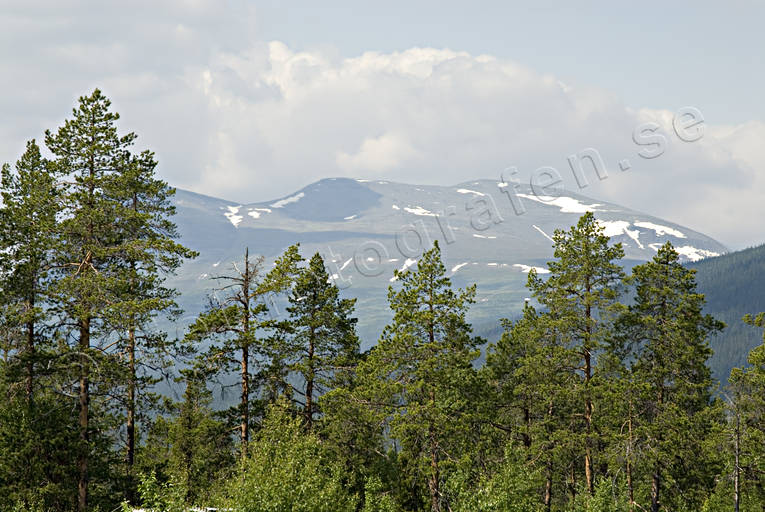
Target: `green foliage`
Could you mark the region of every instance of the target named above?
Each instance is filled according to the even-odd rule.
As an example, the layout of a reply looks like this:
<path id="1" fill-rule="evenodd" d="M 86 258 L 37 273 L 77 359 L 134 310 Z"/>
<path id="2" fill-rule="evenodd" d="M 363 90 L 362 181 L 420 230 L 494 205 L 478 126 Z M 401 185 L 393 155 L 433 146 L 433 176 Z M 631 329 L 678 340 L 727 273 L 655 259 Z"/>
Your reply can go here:
<path id="1" fill-rule="evenodd" d="M 482 475 L 476 475 L 474 470 L 462 468 L 453 474 L 449 482 L 450 494 L 453 498 L 449 508 L 455 512 L 531 512 L 543 510 L 537 493 L 541 479 L 540 471 L 527 463 L 519 450 L 508 447 L 502 461 L 489 471 Z"/>
<path id="2" fill-rule="evenodd" d="M 266 341 L 258 336 L 258 332 L 273 325 L 274 321 L 268 314 L 267 295 L 290 289 L 301 258 L 296 244 L 287 249 L 269 273 L 263 271 L 264 257 L 259 257 L 251 260 L 247 248 L 241 270 L 236 264 L 231 274 L 214 277 L 223 283 L 223 287 L 217 291 L 224 293 L 223 297 L 211 297 L 207 310 L 199 315 L 187 332 L 186 341 L 194 345 L 209 342 L 208 349 L 197 357 L 196 367 L 208 377 L 224 377 L 237 370 L 240 375 L 240 403 L 228 411 L 228 417 L 236 417 L 240 434 L 240 453 L 242 457 L 246 456 L 250 427 L 256 417 L 262 415 L 264 403 L 284 390 L 281 372 L 280 360 Z M 261 400 L 251 400 L 259 395 Z"/>
<path id="3" fill-rule="evenodd" d="M 390 492 L 386 491 L 381 479 L 376 475 L 372 475 L 366 480 L 364 491 L 364 506 L 361 512 L 400 512 L 400 508 Z"/>
<path id="4" fill-rule="evenodd" d="M 187 512 L 188 509 L 185 501 L 186 490 L 182 484 L 173 481 L 165 483 L 160 482 L 157 478 L 155 473 L 152 472 L 146 475 L 141 475 L 140 481 L 138 485 L 138 491 L 142 505 L 146 509 L 156 512 Z M 126 501 L 122 506 L 122 512 L 131 512 L 133 509 Z"/>
<path id="5" fill-rule="evenodd" d="M 624 493 L 624 482 L 602 478 L 597 482 L 594 496 L 587 493 L 580 493 L 575 501 L 572 512 L 630 512 L 629 501 Z"/>
<path id="6" fill-rule="evenodd" d="M 554 254 L 557 260 L 549 262 L 550 276 L 545 281 L 533 271 L 529 274 L 528 285 L 535 297 L 546 310 L 539 318 L 537 328 L 545 340 L 544 346 L 548 347 L 529 359 L 529 370 L 537 374 L 534 382 L 545 381 L 559 385 L 550 390 L 554 403 L 546 403 L 567 426 L 565 434 L 561 434 L 548 413 L 544 436 L 547 444 L 582 460 L 584 472 L 582 478 L 589 493 L 593 493 L 599 444 L 593 437 L 602 420 L 600 404 L 603 400 L 605 387 L 597 366 L 597 357 L 612 332 L 611 317 L 619 310 L 618 291 L 623 272 L 617 261 L 624 255 L 620 244 L 611 245 L 601 226 L 591 213 L 586 213 L 568 232 L 557 230 L 554 236 Z M 573 459 L 563 463 L 572 467 L 570 485 L 576 488 L 578 463 Z M 555 376 L 552 372 L 562 372 L 565 378 Z"/>
<path id="7" fill-rule="evenodd" d="M 211 483 L 220 479 L 228 473 L 234 461 L 232 440 L 226 424 L 216 419 L 214 413 L 209 407 L 211 400 L 211 393 L 206 387 L 205 381 L 195 372 L 189 370 L 184 372 L 186 385 L 183 401 L 177 406 L 177 416 L 167 419 L 161 417 L 154 420 L 146 444 L 139 450 L 138 465 L 145 474 L 150 474 L 164 485 L 172 485 L 182 493 L 180 497 L 185 504 L 200 505 L 209 500 L 214 491 Z"/>
<path id="8" fill-rule="evenodd" d="M 368 420 L 389 430 L 389 435 L 399 443 L 415 474 L 427 475 L 425 481 L 432 511 L 441 510 L 445 497 L 440 489 L 453 452 L 458 452 L 470 442 L 471 422 L 474 409 L 470 394 L 478 379 L 472 364 L 479 354 L 475 349 L 478 342 L 471 334 L 471 329 L 465 318 L 468 306 L 474 301 L 475 287 L 457 291 L 452 290 L 437 245 L 425 252 L 418 262 L 416 270 L 396 271 L 395 276 L 401 288 L 390 287 L 388 296 L 393 315 L 392 323 L 386 327 L 378 344 L 359 368 L 360 383 L 355 399 L 370 404 Z"/>
<path id="9" fill-rule="evenodd" d="M 619 323 L 622 354 L 627 354 L 625 364 L 629 366 L 628 388 L 636 413 L 632 423 L 635 444 L 646 466 L 645 487 L 650 479 L 652 503 L 679 504 L 678 499 L 688 505 L 700 506 L 701 499 L 712 486 L 717 464 L 714 458 L 704 452 L 705 440 L 713 439 L 722 419 L 720 404 L 712 400 L 713 382 L 707 362 L 712 353 L 707 343 L 710 335 L 724 326 L 710 316 L 703 314 L 704 296 L 696 291 L 695 272 L 682 266 L 676 251 L 668 242 L 658 252 L 652 261 L 636 266 L 628 282 L 635 285 L 636 300 L 622 316 Z"/>
<path id="10" fill-rule="evenodd" d="M 225 490 L 222 507 L 228 507 L 237 512 L 332 512 L 355 511 L 358 499 L 345 489 L 345 470 L 330 458 L 330 454 L 314 434 L 305 433 L 300 419 L 292 417 L 283 401 L 270 408 L 262 428 L 250 444 L 249 456 L 237 473 L 231 477 Z"/>

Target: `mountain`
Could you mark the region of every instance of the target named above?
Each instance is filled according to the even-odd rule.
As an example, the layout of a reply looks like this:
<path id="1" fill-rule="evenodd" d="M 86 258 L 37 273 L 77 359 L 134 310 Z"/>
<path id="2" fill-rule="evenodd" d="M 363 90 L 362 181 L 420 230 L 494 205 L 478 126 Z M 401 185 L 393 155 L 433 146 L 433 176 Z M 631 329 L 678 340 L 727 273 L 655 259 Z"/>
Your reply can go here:
<path id="1" fill-rule="evenodd" d="M 175 195 L 176 219 L 184 244 L 200 252 L 200 257 L 184 266 L 171 283 L 183 292 L 183 305 L 190 321 L 204 306 L 206 297 L 217 285 L 210 277 L 227 273 L 233 262 L 241 261 L 245 247 L 265 257 L 267 266 L 290 244 L 300 242 L 304 257 L 319 251 L 325 257 L 330 274 L 347 296 L 358 297 L 359 332 L 365 348 L 374 343 L 390 317 L 386 302 L 387 288 L 393 281 L 393 270 L 414 266 L 420 253 L 438 238 L 449 274 L 458 287 L 477 282 L 479 295 L 470 316 L 479 334 L 496 335 L 499 318 L 510 317 L 520 311 L 527 293 L 525 285 L 531 267 L 544 274 L 546 262 L 552 258 L 551 237 L 556 229 L 569 229 L 585 211 L 593 211 L 610 237 L 624 244 L 627 268 L 651 258 L 661 244 L 669 239 L 688 262 L 728 252 L 722 244 L 686 227 L 614 204 L 567 192 L 559 197 L 535 195 L 530 188 L 487 180 L 472 181 L 452 186 L 430 186 L 338 178 L 318 181 L 288 196 L 271 201 L 241 204 L 181 190 Z"/>
<path id="2" fill-rule="evenodd" d="M 688 264 L 690 268 L 696 269 L 698 286 L 699 291 L 705 294 L 707 302 L 705 310 L 728 325 L 722 333 L 711 340 L 711 345 L 715 352 L 711 365 L 716 377 L 722 381 L 726 380 L 730 373 L 731 368 L 745 365 L 748 352 L 762 342 L 762 330 L 744 324 L 741 319 L 745 313 L 754 314 L 765 310 L 765 244 L 755 247 Z"/>

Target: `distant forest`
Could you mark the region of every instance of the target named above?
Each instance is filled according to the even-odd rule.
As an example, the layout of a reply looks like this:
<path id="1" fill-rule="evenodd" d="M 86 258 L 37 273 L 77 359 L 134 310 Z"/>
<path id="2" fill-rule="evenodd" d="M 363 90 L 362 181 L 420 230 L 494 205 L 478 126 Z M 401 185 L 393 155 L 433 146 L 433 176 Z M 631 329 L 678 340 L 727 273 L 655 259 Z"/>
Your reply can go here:
<path id="1" fill-rule="evenodd" d="M 711 345 L 715 353 L 712 366 L 714 375 L 723 381 L 728 377 L 732 368 L 746 364 L 747 354 L 761 342 L 761 332 L 742 321 L 742 313 L 754 313 L 765 310 L 765 244 L 755 247 L 686 265 L 697 272 L 698 291 L 705 294 L 707 302 L 704 310 L 726 323 L 726 329 L 721 333 L 712 337 Z"/>
<path id="2" fill-rule="evenodd" d="M 374 347 L 362 353 L 356 330 L 355 299 L 343 298 L 319 254 L 302 254 L 299 245 L 290 245 L 272 266 L 249 247 L 228 272 L 216 277 L 207 307 L 178 339 L 157 327 L 181 318 L 177 292 L 164 279 L 198 254 L 179 243 L 170 199 L 175 191 L 157 177 L 154 153 L 133 151 L 135 133 L 121 134 L 109 100 L 97 90 L 79 100 L 69 119 L 44 135 L 44 149 L 33 139 L 15 164 L 2 166 L 0 226 L 0 510 L 39 512 L 143 510 L 177 512 L 210 508 L 241 512 L 489 512 L 763 511 L 765 507 L 765 317 L 761 291 L 762 247 L 687 267 L 669 242 L 651 260 L 624 271 L 622 246 L 611 242 L 592 213 L 585 213 L 573 227 L 555 232 L 549 274 L 528 273 L 529 302 L 518 317 L 502 320 L 498 339 L 487 344 L 466 320 L 476 297 L 476 285 L 458 288 L 448 279 L 437 242 L 408 270 L 396 270 L 387 296 L 392 318 Z M 727 350 L 724 387 L 712 376 L 710 343 L 725 327 L 741 335 L 717 350 Z M 237 402 L 226 410 L 212 407 L 212 392 L 223 389 L 237 396 Z M 156 391 L 170 378 L 184 390 L 179 401 Z M 273 314 L 266 298 L 277 295 L 287 303 L 285 315 Z M 726 290 L 708 303 L 703 290 Z"/>

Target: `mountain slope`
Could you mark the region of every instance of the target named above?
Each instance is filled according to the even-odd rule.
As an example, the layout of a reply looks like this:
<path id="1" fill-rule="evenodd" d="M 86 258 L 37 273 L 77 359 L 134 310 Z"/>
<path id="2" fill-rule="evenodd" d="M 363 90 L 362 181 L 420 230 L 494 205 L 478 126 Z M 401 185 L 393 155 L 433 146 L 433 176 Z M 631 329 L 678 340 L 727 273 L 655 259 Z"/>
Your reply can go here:
<path id="1" fill-rule="evenodd" d="M 689 267 L 697 270 L 697 279 L 699 291 L 705 294 L 707 302 L 706 311 L 727 324 L 727 328 L 712 340 L 711 345 L 715 352 L 712 362 L 712 368 L 717 378 L 722 381 L 726 380 L 732 368 L 746 364 L 746 357 L 749 351 L 762 342 L 762 330 L 744 324 L 741 319 L 744 314 L 765 311 L 765 245 L 759 246 L 688 264 Z"/>
<path id="2" fill-rule="evenodd" d="M 290 244 L 299 242 L 306 257 L 319 250 L 327 261 L 330 273 L 346 295 L 358 298 L 359 331 L 365 348 L 374 343 L 390 315 L 386 305 L 387 287 L 392 283 L 393 269 L 413 267 L 421 251 L 439 239 L 447 268 L 456 285 L 478 284 L 477 303 L 470 313 L 478 331 L 490 333 L 499 318 L 511 316 L 522 308 L 527 274 L 532 267 L 544 274 L 546 262 L 552 258 L 551 237 L 556 229 L 568 229 L 586 211 L 593 211 L 614 240 L 624 243 L 627 267 L 651 258 L 664 241 L 671 240 L 687 262 L 728 252 L 724 246 L 707 236 L 671 222 L 616 205 L 569 193 L 556 197 L 535 196 L 528 187 L 517 186 L 512 197 L 513 186 L 492 180 L 479 180 L 451 186 L 420 186 L 388 182 L 337 178 L 318 181 L 286 197 L 266 202 L 240 204 L 179 190 L 174 200 L 177 210 L 176 220 L 184 243 L 201 253 L 197 260 L 187 263 L 171 283 L 183 292 L 183 305 L 191 319 L 204 305 L 205 297 L 216 285 L 209 277 L 228 272 L 233 262 L 240 260 L 247 245 L 252 253 L 264 254 L 268 265 Z"/>

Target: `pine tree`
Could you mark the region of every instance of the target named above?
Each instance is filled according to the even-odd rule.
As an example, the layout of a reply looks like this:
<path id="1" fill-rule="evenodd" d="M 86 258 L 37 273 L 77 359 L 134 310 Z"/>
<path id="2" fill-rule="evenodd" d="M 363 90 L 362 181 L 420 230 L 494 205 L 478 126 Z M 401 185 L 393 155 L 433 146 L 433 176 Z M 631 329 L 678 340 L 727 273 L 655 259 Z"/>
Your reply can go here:
<path id="1" fill-rule="evenodd" d="M 547 279 L 541 279 L 533 270 L 529 276 L 529 287 L 540 304 L 548 310 L 543 320 L 549 324 L 548 328 L 560 341 L 560 346 L 568 350 L 573 364 L 568 370 L 579 377 L 571 391 L 581 399 L 581 433 L 577 427 L 571 433 L 572 438 L 580 438 L 584 454 L 585 485 L 590 494 L 594 494 L 595 468 L 594 458 L 595 444 L 594 434 L 596 422 L 594 404 L 597 393 L 596 357 L 610 331 L 608 319 L 614 308 L 618 307 L 618 286 L 624 274 L 617 262 L 624 256 L 621 244 L 609 245 L 609 239 L 592 213 L 588 212 L 581 217 L 576 225 L 567 232 L 556 230 L 554 237 L 554 255 L 556 259 L 548 264 L 551 273 Z M 577 483 L 571 482 L 574 489 Z"/>
<path id="2" fill-rule="evenodd" d="M 302 408 L 307 430 L 312 430 L 315 415 L 318 411 L 317 397 L 330 389 L 339 372 L 346 371 L 355 361 L 359 348 L 359 342 L 355 332 L 356 319 L 352 317 L 355 299 L 341 299 L 339 290 L 330 279 L 321 256 L 317 252 L 307 265 L 297 272 L 287 308 L 289 319 L 280 323 L 277 337 L 279 357 L 286 366 L 286 370 L 300 379 L 302 386 L 294 390 Z"/>
<path id="3" fill-rule="evenodd" d="M 373 407 L 381 422 L 389 425 L 391 437 L 402 446 L 402 456 L 416 463 L 418 473 L 425 474 L 430 509 L 434 512 L 445 510 L 447 501 L 442 485 L 445 476 L 442 471 L 443 463 L 456 454 L 466 432 L 470 432 L 470 418 L 474 406 L 466 394 L 477 378 L 472 364 L 479 354 L 475 349 L 478 340 L 471 335 L 471 328 L 465 319 L 469 305 L 474 301 L 475 287 L 454 291 L 447 277 L 437 242 L 432 249 L 424 253 L 418 262 L 416 270 L 396 271 L 394 275 L 400 283 L 400 288 L 389 287 L 388 298 L 394 319 L 384 330 L 379 343 L 360 368 L 362 396 L 355 398 Z"/>
<path id="4" fill-rule="evenodd" d="M 88 509 L 89 461 L 92 449 L 91 401 L 95 383 L 98 395 L 105 395 L 114 382 L 101 372 L 97 381 L 92 381 L 94 364 L 103 370 L 111 366 L 104 356 L 109 330 L 106 322 L 120 300 L 118 285 L 124 277 L 118 264 L 126 248 L 121 230 L 123 191 L 119 189 L 120 175 L 130 167 L 130 147 L 136 138 L 135 134 L 118 135 L 116 125 L 119 115 L 110 111 L 110 101 L 97 89 L 89 96 L 81 98 L 72 115 L 55 133 L 46 130 L 45 142 L 54 157 L 52 163 L 56 173 L 62 177 L 62 207 L 58 229 L 59 244 L 56 253 L 56 264 L 60 271 L 53 293 L 54 310 L 63 319 L 62 328 L 74 328 L 66 334 L 74 343 L 74 354 L 77 359 L 78 420 L 80 435 L 80 454 L 77 462 L 79 474 L 78 493 L 78 510 Z"/>
<path id="5" fill-rule="evenodd" d="M 659 249 L 652 261 L 636 266 L 627 282 L 635 287 L 635 300 L 621 319 L 620 325 L 630 345 L 624 353 L 629 353 L 631 377 L 639 386 L 633 393 L 638 424 L 634 427 L 635 433 L 644 450 L 645 463 L 650 469 L 650 509 L 656 512 L 663 506 L 662 493 L 682 489 L 684 502 L 690 504 L 699 499 L 693 492 L 699 488 L 704 489 L 710 485 L 710 476 L 703 458 L 703 443 L 714 430 L 719 408 L 713 406 L 712 395 L 713 382 L 707 362 L 712 353 L 708 345 L 708 336 L 724 327 L 709 315 L 703 315 L 704 297 L 696 291 L 695 272 L 680 265 L 678 254 L 669 242 Z"/>
<path id="6" fill-rule="evenodd" d="M 499 341 L 488 349 L 485 371 L 497 402 L 493 421 L 499 424 L 499 428 L 509 433 L 509 442 L 530 460 L 538 462 L 542 469 L 540 473 L 544 478 L 543 505 L 548 512 L 556 500 L 555 492 L 557 480 L 565 481 L 567 477 L 566 465 L 571 464 L 570 453 L 576 450 L 577 444 L 570 434 L 571 420 L 578 411 L 577 405 L 578 397 L 572 392 L 576 387 L 578 377 L 569 370 L 577 364 L 576 355 L 571 352 L 557 330 L 556 323 L 527 304 L 521 318 L 514 322 L 505 322 L 505 329 Z M 565 496 L 559 493 L 556 501 L 565 503 Z"/>
<path id="7" fill-rule="evenodd" d="M 272 320 L 268 316 L 267 295 L 287 290 L 291 286 L 300 258 L 297 246 L 291 246 L 276 262 L 273 270 L 265 274 L 263 270 L 264 258 L 250 259 L 249 250 L 245 250 L 244 265 L 240 270 L 235 264 L 233 275 L 214 277 L 226 284 L 219 291 L 227 294 L 221 299 L 212 298 L 208 310 L 201 314 L 190 327 L 186 337 L 188 341 L 197 344 L 207 340 L 214 341 L 206 353 L 200 356 L 199 363 L 209 374 L 224 375 L 236 368 L 240 374 L 240 402 L 236 410 L 239 419 L 240 449 L 242 458 L 246 457 L 251 419 L 251 396 L 256 389 L 252 382 L 253 372 L 251 368 L 253 362 L 259 369 L 254 373 L 259 385 L 266 376 L 271 352 L 265 348 L 256 335 L 258 330 L 271 324 Z"/>
<path id="8" fill-rule="evenodd" d="M 747 510 L 765 507 L 765 452 L 763 448 L 765 444 L 765 333 L 763 333 L 763 343 L 750 351 L 748 358 L 749 366 L 744 368 L 733 368 L 729 379 L 730 413 L 729 425 L 733 439 L 734 471 L 734 507 L 737 512 L 743 503 Z M 765 328 L 765 313 L 760 313 L 756 316 L 746 315 L 743 320 L 748 325 Z"/>
<path id="9" fill-rule="evenodd" d="M 233 461 L 230 439 L 227 426 L 214 418 L 213 411 L 209 408 L 212 398 L 202 374 L 189 369 L 185 374 L 186 387 L 183 400 L 179 407 L 178 416 L 169 424 L 169 439 L 170 449 L 168 459 L 168 469 L 171 479 L 175 478 L 185 491 L 184 499 L 189 506 L 199 504 L 199 499 L 212 494 L 214 490 L 211 485 Z"/>
<path id="10" fill-rule="evenodd" d="M 153 328 L 154 322 L 160 313 L 175 319 L 181 313 L 175 301 L 176 291 L 164 286 L 164 276 L 175 272 L 185 258 L 192 258 L 197 255 L 173 240 L 178 237 L 176 227 L 169 218 L 175 213 L 169 200 L 176 191 L 155 176 L 156 161 L 152 152 L 144 151 L 139 155 L 130 157 L 130 162 L 115 179 L 115 190 L 120 200 L 120 232 L 122 249 L 119 261 L 113 264 L 122 271 L 117 286 L 119 299 L 108 322 L 121 332 L 118 350 L 121 364 L 124 359 L 127 364 L 125 381 L 126 452 L 125 456 L 129 481 L 131 480 L 136 446 L 136 422 L 139 411 L 139 400 L 150 403 L 156 401 L 157 397 L 148 392 L 148 388 L 158 380 L 150 374 L 165 370 L 171 366 L 180 347 L 168 340 L 166 334 Z M 127 499 L 132 497 L 130 481 Z"/>
<path id="11" fill-rule="evenodd" d="M 172 501 L 177 510 L 187 510 L 188 506 L 208 504 L 216 492 L 216 483 L 227 477 L 233 469 L 235 457 L 229 426 L 212 409 L 212 392 L 207 388 L 206 375 L 194 368 L 181 369 L 182 376 L 176 380 L 184 382 L 185 389 L 180 402 L 169 404 L 166 408 L 169 413 L 152 418 L 144 443 L 137 448 L 136 459 L 136 472 L 140 475 L 142 483 L 141 501 L 144 507 L 152 506 L 151 501 L 157 498 L 161 501 Z"/>
<path id="12" fill-rule="evenodd" d="M 2 169 L 2 206 L 0 210 L 0 265 L 3 271 L 0 275 L 0 290 L 2 294 L 2 317 L 7 329 L 18 329 L 23 336 L 22 346 L 13 346 L 14 356 L 18 361 L 24 381 L 24 392 L 30 407 L 32 407 L 36 381 L 36 367 L 42 362 L 40 350 L 48 348 L 44 334 L 47 315 L 44 306 L 47 291 L 51 283 L 52 258 L 56 243 L 56 224 L 60 198 L 55 176 L 50 170 L 48 162 L 42 158 L 38 145 L 33 140 L 27 143 L 26 150 L 13 170 L 6 164 Z"/>

